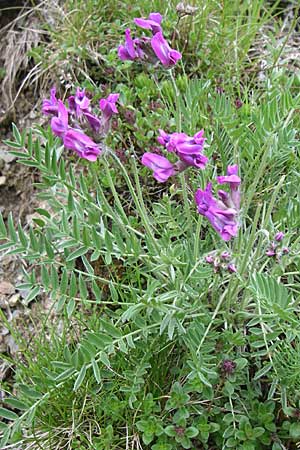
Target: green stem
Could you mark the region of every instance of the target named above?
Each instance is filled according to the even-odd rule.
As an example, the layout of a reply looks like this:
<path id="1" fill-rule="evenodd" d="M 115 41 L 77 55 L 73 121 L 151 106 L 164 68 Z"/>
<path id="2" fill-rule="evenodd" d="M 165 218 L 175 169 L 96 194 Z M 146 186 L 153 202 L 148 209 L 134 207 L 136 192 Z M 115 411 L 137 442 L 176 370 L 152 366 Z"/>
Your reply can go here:
<path id="1" fill-rule="evenodd" d="M 221 296 L 212 316 L 211 320 L 207 327 L 199 345 L 197 349 L 197 354 L 199 353 L 202 346 L 208 334 L 221 307 L 224 299 L 227 293 L 226 289 Z"/>
<path id="2" fill-rule="evenodd" d="M 110 154 L 114 157 L 120 168 L 123 174 L 128 187 L 136 208 L 139 214 L 148 237 L 151 241 L 153 246 L 158 254 L 160 253 L 159 247 L 155 238 L 153 229 L 151 223 L 152 222 L 149 217 L 144 203 L 143 198 L 141 187 L 139 181 L 136 164 L 135 160 L 133 159 L 134 174 L 135 180 L 135 188 L 134 188 L 126 169 L 122 163 L 116 155 L 112 151 Z"/>

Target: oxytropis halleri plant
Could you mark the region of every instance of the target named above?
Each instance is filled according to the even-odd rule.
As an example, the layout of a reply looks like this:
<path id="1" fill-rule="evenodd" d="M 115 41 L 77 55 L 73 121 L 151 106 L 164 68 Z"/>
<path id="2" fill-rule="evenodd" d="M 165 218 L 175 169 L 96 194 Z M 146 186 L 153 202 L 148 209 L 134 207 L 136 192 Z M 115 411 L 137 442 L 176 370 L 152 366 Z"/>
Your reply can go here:
<path id="1" fill-rule="evenodd" d="M 116 103 L 120 94 L 112 93 L 106 98 L 102 98 L 99 103 L 101 115 L 94 111 L 91 105 L 91 101 L 87 96 L 84 89 L 77 88 L 76 94 L 68 97 L 68 108 L 61 100 L 56 98 L 56 89 L 52 88 L 50 95 L 50 99 L 43 100 L 42 112 L 46 115 L 53 116 L 51 120 L 51 128 L 53 133 L 62 139 L 64 146 L 68 149 L 74 150 L 79 156 L 90 161 L 96 161 L 97 157 L 101 154 L 104 140 L 110 128 L 110 120 L 113 115 L 118 113 Z"/>
<path id="2" fill-rule="evenodd" d="M 75 151 L 79 156 L 91 161 L 95 161 L 102 151 L 102 142 L 109 130 L 112 115 L 118 113 L 116 105 L 119 94 L 113 93 L 106 98 L 100 99 L 99 106 L 102 113 L 101 117 L 93 111 L 90 100 L 83 89 L 78 88 L 75 95 L 68 98 L 68 107 L 60 100 L 56 99 L 56 91 L 53 87 L 49 100 L 44 100 L 42 109 L 45 114 L 54 116 L 51 121 L 51 127 L 54 134 L 62 139 L 65 147 Z M 205 140 L 203 129 L 191 136 L 181 132 L 168 133 L 160 128 L 157 140 L 168 153 L 176 156 L 177 162 L 172 162 L 166 157 L 155 153 L 147 152 L 142 156 L 142 164 L 152 170 L 154 178 L 160 182 L 166 182 L 170 177 L 174 176 L 190 167 L 197 169 L 204 170 L 208 162 L 208 157 L 204 154 Z M 240 204 L 240 186 L 241 180 L 238 174 L 238 165 L 228 166 L 227 175 L 217 177 L 218 184 L 229 184 L 229 192 L 219 190 L 217 199 L 212 194 L 212 183 L 208 183 L 205 190 L 198 189 L 195 194 L 195 200 L 198 212 L 209 220 L 212 226 L 224 241 L 228 241 L 233 237 L 237 236 Z M 155 64 L 160 62 L 167 68 L 171 68 L 182 57 L 181 53 L 171 48 L 163 36 L 161 24 L 162 16 L 158 13 L 151 13 L 147 19 L 137 17 L 134 21 L 137 26 L 152 32 L 152 37 L 142 37 L 132 39 L 130 29 L 125 30 L 125 44 L 119 46 L 118 53 L 121 60 L 138 60 Z M 88 133 L 92 134 L 93 138 Z"/>
<path id="3" fill-rule="evenodd" d="M 176 50 L 172 49 L 166 40 L 163 35 L 161 26 L 162 18 L 161 14 L 157 13 L 151 13 L 147 19 L 137 18 L 134 21 L 136 25 L 144 29 L 150 30 L 152 33 L 152 37 L 131 38 L 131 29 L 126 29 L 125 34 L 125 44 L 119 46 L 118 53 L 121 60 L 139 60 L 142 62 L 148 62 L 154 64 L 160 61 L 165 67 L 173 67 L 182 56 L 181 53 Z"/>

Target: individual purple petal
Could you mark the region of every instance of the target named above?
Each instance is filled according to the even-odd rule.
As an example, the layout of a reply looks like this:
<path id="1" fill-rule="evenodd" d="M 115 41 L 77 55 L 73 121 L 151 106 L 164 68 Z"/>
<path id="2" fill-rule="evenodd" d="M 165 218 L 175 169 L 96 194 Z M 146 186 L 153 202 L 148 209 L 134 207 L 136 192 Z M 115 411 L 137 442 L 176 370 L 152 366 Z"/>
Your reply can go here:
<path id="1" fill-rule="evenodd" d="M 52 131 L 55 135 L 60 137 L 62 138 L 66 132 L 68 128 L 68 113 L 67 109 L 64 104 L 61 100 L 58 100 L 58 117 L 53 117 L 51 120 L 51 127 Z"/>
<path id="2" fill-rule="evenodd" d="M 56 97 L 56 89 L 54 86 L 50 91 L 50 99 L 45 99 L 43 100 L 42 109 L 42 113 L 46 115 L 56 115 L 58 111 L 58 101 Z"/>
<path id="3" fill-rule="evenodd" d="M 160 182 L 164 182 L 171 176 L 175 175 L 176 171 L 172 163 L 166 158 L 157 154 L 148 152 L 143 155 L 141 163 L 152 170 L 153 170 L 153 175 L 156 180 Z"/>
<path id="4" fill-rule="evenodd" d="M 231 199 L 231 197 L 228 192 L 222 190 L 218 190 L 218 195 L 221 200 L 226 206 L 230 208 L 234 207 L 233 203 Z"/>
<path id="5" fill-rule="evenodd" d="M 157 57 L 165 67 L 171 67 L 175 65 L 182 57 L 181 53 L 171 48 L 161 32 L 157 32 L 152 38 L 151 41 L 151 45 L 154 52 Z"/>
<path id="6" fill-rule="evenodd" d="M 234 103 L 236 108 L 237 109 L 241 108 L 243 106 L 243 102 L 238 98 L 237 98 Z"/>
<path id="7" fill-rule="evenodd" d="M 204 138 L 204 131 L 203 129 L 201 130 L 195 134 L 193 138 L 196 144 L 200 144 L 200 145 L 204 146 L 204 145 L 206 138 Z"/>
<path id="8" fill-rule="evenodd" d="M 162 21 L 163 17 L 160 13 L 150 13 L 149 15 L 149 19 L 155 22 L 160 25 Z"/>
<path id="9" fill-rule="evenodd" d="M 70 127 L 64 136 L 64 146 L 69 149 L 74 150 L 81 157 L 86 159 L 90 161 L 96 161 L 97 157 L 101 154 L 101 151 L 97 144 L 88 136 L 81 131 L 76 130 L 71 128 Z"/>
<path id="10" fill-rule="evenodd" d="M 222 251 L 221 258 L 221 259 L 226 260 L 228 260 L 230 257 L 231 256 L 229 252 L 225 251 L 223 253 Z"/>
<path id="11" fill-rule="evenodd" d="M 215 260 L 215 259 L 212 255 L 208 255 L 205 257 L 205 261 L 209 264 L 213 264 Z"/>
<path id="12" fill-rule="evenodd" d="M 157 139 L 157 140 L 161 145 L 166 146 L 167 143 L 169 142 L 171 135 L 167 134 L 164 130 L 160 129 L 159 130 L 160 135 Z"/>
<path id="13" fill-rule="evenodd" d="M 130 29 L 126 29 L 125 32 L 125 45 L 120 45 L 118 49 L 118 53 L 119 57 L 122 61 L 129 60 L 133 60 L 137 58 L 137 55 L 135 49 L 134 42 L 131 36 L 131 32 Z"/>
<path id="14" fill-rule="evenodd" d="M 76 91 L 76 94 L 68 97 L 68 102 L 70 111 L 75 114 L 77 118 L 80 118 L 84 112 L 89 112 L 90 110 L 90 99 L 86 96 L 85 91 L 85 89 L 80 90 L 79 86 Z"/>
<path id="15" fill-rule="evenodd" d="M 284 233 L 280 231 L 281 232 L 277 232 L 275 235 L 275 240 L 278 242 L 282 241 L 283 237 L 284 237 Z"/>
<path id="16" fill-rule="evenodd" d="M 76 112 L 76 107 L 75 96 L 73 95 L 71 96 L 69 96 L 67 100 L 69 105 L 69 110 L 72 112 Z"/>
<path id="17" fill-rule="evenodd" d="M 238 168 L 237 164 L 232 166 L 228 166 L 227 171 L 227 175 L 225 176 L 217 176 L 217 181 L 219 184 L 223 184 L 228 183 L 230 188 L 230 198 L 231 199 L 227 202 L 230 203 L 230 200 L 234 206 L 237 210 L 240 208 L 240 192 L 239 188 L 241 181 L 240 177 L 236 174 L 238 174 Z M 220 191 L 223 192 L 225 191 Z"/>
<path id="18" fill-rule="evenodd" d="M 231 263 L 227 266 L 229 272 L 234 273 L 238 272 L 237 271 L 237 269 L 235 265 L 236 264 Z"/>
<path id="19" fill-rule="evenodd" d="M 118 110 L 116 106 L 116 103 L 119 97 L 119 93 L 111 93 L 106 99 L 104 98 L 100 100 L 99 104 L 100 108 L 102 111 L 102 122 L 101 120 L 102 132 L 104 133 L 108 132 L 110 125 L 110 120 L 113 115 L 118 113 Z"/>
<path id="20" fill-rule="evenodd" d="M 219 184 L 223 184 L 227 183 L 234 186 L 234 187 L 240 185 L 241 181 L 240 177 L 236 175 L 229 175 L 231 176 L 226 175 L 224 176 L 218 176 L 216 177 L 217 181 Z"/>
<path id="21" fill-rule="evenodd" d="M 118 110 L 115 103 L 116 103 L 118 99 L 120 94 L 116 93 L 111 93 L 106 99 L 102 98 L 99 102 L 100 109 L 102 110 L 104 118 L 107 120 L 111 118 L 113 114 L 117 114 Z"/>
<path id="22" fill-rule="evenodd" d="M 169 139 L 165 146 L 168 152 L 175 152 L 177 151 L 180 144 L 184 144 L 189 138 L 189 136 L 184 133 L 178 133 L 176 132 L 169 135 Z"/>
<path id="23" fill-rule="evenodd" d="M 76 91 L 75 99 L 77 116 L 81 116 L 81 112 L 86 111 L 89 109 L 90 104 L 90 100 L 85 94 L 85 89 L 80 90 L 79 86 Z"/>
<path id="24" fill-rule="evenodd" d="M 160 25 L 162 20 L 162 18 L 161 14 L 157 13 L 151 13 L 148 19 L 140 18 L 135 18 L 134 21 L 136 25 L 144 29 L 150 29 L 154 35 L 157 33 L 162 31 L 162 29 Z"/>
<path id="25" fill-rule="evenodd" d="M 236 163 L 235 165 L 229 166 L 227 168 L 227 175 L 229 176 L 233 175 L 237 175 L 238 173 L 238 166 Z"/>
<path id="26" fill-rule="evenodd" d="M 187 165 L 196 167 L 203 170 L 205 168 L 208 161 L 208 157 L 199 153 L 200 154 L 192 154 L 188 155 L 188 154 L 177 151 L 177 154 L 183 162 L 185 162 Z"/>
<path id="27" fill-rule="evenodd" d="M 84 116 L 87 120 L 89 123 L 89 124 L 94 131 L 97 132 L 99 131 L 101 126 L 101 122 L 99 118 L 89 112 L 83 112 Z"/>

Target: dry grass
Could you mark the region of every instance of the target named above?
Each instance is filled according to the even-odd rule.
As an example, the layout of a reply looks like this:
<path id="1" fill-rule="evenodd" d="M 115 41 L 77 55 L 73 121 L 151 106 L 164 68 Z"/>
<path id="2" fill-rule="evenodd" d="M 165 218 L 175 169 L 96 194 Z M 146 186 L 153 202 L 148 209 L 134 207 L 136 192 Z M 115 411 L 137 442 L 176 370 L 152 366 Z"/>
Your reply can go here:
<path id="1" fill-rule="evenodd" d="M 19 12 L 17 17 L 3 27 L 0 33 L 0 60 L 4 75 L 0 85 L 0 92 L 2 100 L 0 114 L 3 114 L 0 123 L 6 119 L 7 115 L 14 112 L 16 102 L 20 94 L 24 88 L 30 86 L 30 90 L 36 94 L 44 83 L 43 75 L 47 74 L 48 70 L 42 67 L 42 63 L 34 64 L 33 59 L 30 52 L 38 46 L 47 37 L 48 33 L 44 28 L 45 22 L 54 27 L 60 8 L 58 0 L 45 0 L 34 6 L 30 6 L 31 2 L 27 3 Z"/>

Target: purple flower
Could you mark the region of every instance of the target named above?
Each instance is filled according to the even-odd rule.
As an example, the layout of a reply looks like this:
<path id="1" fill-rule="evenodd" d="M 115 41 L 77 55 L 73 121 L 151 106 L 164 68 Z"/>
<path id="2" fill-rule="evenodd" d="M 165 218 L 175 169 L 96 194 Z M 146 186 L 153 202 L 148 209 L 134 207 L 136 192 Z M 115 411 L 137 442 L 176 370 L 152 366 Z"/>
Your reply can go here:
<path id="1" fill-rule="evenodd" d="M 80 90 L 80 88 L 77 88 L 75 96 L 75 102 L 78 116 L 81 111 L 85 111 L 88 110 L 90 105 L 90 101 L 88 97 L 85 94 L 85 89 Z"/>
<path id="2" fill-rule="evenodd" d="M 221 201 L 214 198 L 212 194 L 212 183 L 209 183 L 204 191 L 198 189 L 195 194 L 195 201 L 197 205 L 198 212 L 209 220 L 214 229 L 219 233 L 223 240 L 228 241 L 233 237 L 237 235 L 238 228 L 237 219 L 237 212 L 234 208 L 229 208 Z"/>
<path id="3" fill-rule="evenodd" d="M 79 156 L 86 159 L 90 161 L 96 161 L 97 156 L 101 154 L 101 150 L 100 150 L 98 145 L 88 136 L 81 131 L 69 128 L 67 132 L 65 133 L 64 138 L 64 146 L 72 150 L 76 151 Z"/>
<path id="4" fill-rule="evenodd" d="M 202 169 L 204 169 L 208 161 L 208 158 L 202 154 L 204 146 L 205 138 L 203 137 L 204 133 L 204 130 L 201 130 L 192 137 L 190 137 L 184 133 L 176 133 L 168 134 L 164 131 L 160 129 L 160 135 L 157 139 L 160 144 L 165 146 L 166 150 L 170 152 L 174 152 L 186 166 L 193 166 Z"/>
<path id="5" fill-rule="evenodd" d="M 68 98 L 69 108 L 71 112 L 75 114 L 76 118 L 80 118 L 84 116 L 93 130 L 97 132 L 100 130 L 101 123 L 97 116 L 93 115 L 91 111 L 90 100 L 86 95 L 84 89 L 77 88 L 75 96 L 71 96 Z"/>
<path id="6" fill-rule="evenodd" d="M 46 115 L 56 115 L 58 111 L 58 101 L 56 97 L 56 89 L 54 86 L 50 91 L 50 99 L 44 99 L 43 102 L 42 109 L 42 113 Z"/>
<path id="7" fill-rule="evenodd" d="M 171 48 L 161 32 L 157 32 L 152 38 L 151 41 L 151 45 L 154 52 L 157 57 L 165 67 L 171 67 L 175 65 L 182 57 L 181 53 Z"/>
<path id="8" fill-rule="evenodd" d="M 160 135 L 157 139 L 158 142 L 162 145 L 166 147 L 166 146 L 169 142 L 171 137 L 171 135 L 166 133 L 164 130 L 160 129 L 159 130 Z"/>
<path id="9" fill-rule="evenodd" d="M 277 246 L 274 242 L 272 242 L 268 250 L 266 251 L 266 255 L 270 257 L 276 256 L 276 252 Z"/>
<path id="10" fill-rule="evenodd" d="M 109 120 L 112 116 L 113 114 L 117 114 L 118 110 L 116 106 L 116 103 L 118 99 L 120 94 L 116 93 L 111 93 L 106 99 L 102 98 L 99 102 L 100 109 L 102 110 L 104 119 Z"/>
<path id="11" fill-rule="evenodd" d="M 58 100 L 58 117 L 53 117 L 51 120 L 51 127 L 52 131 L 55 135 L 61 137 L 62 139 L 68 129 L 68 113 L 67 109 L 64 104 L 61 100 Z"/>
<path id="12" fill-rule="evenodd" d="M 70 111 L 75 112 L 77 118 L 78 117 L 79 118 L 84 112 L 88 112 L 90 109 L 90 100 L 85 94 L 85 89 L 80 90 L 79 86 L 76 91 L 76 92 L 75 96 L 69 96 L 68 100 Z"/>
<path id="13" fill-rule="evenodd" d="M 148 19 L 140 18 L 135 18 L 134 21 L 136 25 L 144 29 L 150 29 L 154 35 L 157 33 L 162 31 L 162 29 L 160 25 L 162 20 L 162 17 L 160 13 L 150 13 Z"/>
<path id="14" fill-rule="evenodd" d="M 275 235 L 275 240 L 278 242 L 282 241 L 283 237 L 284 237 L 284 233 L 280 231 L 281 232 L 277 232 Z"/>
<path id="15" fill-rule="evenodd" d="M 231 256 L 229 252 L 225 251 L 223 253 L 222 251 L 221 258 L 221 259 L 225 260 L 225 261 L 231 258 L 229 257 Z"/>
<path id="16" fill-rule="evenodd" d="M 125 45 L 120 45 L 118 49 L 118 54 L 119 58 L 123 61 L 128 60 L 133 60 L 139 57 L 139 55 L 136 50 L 135 47 L 135 43 L 131 36 L 131 32 L 130 29 L 126 29 L 125 32 Z"/>
<path id="17" fill-rule="evenodd" d="M 225 359 L 222 363 L 222 370 L 226 373 L 224 374 L 229 374 L 229 375 L 233 373 L 236 367 L 236 363 L 234 361 Z"/>
<path id="18" fill-rule="evenodd" d="M 213 264 L 215 260 L 215 259 L 212 255 L 208 255 L 205 257 L 205 261 L 209 264 Z"/>
<path id="19" fill-rule="evenodd" d="M 229 272 L 231 273 L 235 273 L 237 272 L 237 268 L 236 268 L 235 264 L 231 263 L 227 266 Z"/>
<path id="20" fill-rule="evenodd" d="M 189 166 L 197 167 L 203 170 L 208 161 L 208 158 L 202 154 L 204 146 L 205 138 L 202 137 L 204 132 L 202 129 L 200 132 L 196 133 L 194 137 L 192 138 L 183 133 L 173 133 L 168 144 L 167 143 L 166 147 L 168 151 L 174 151 L 180 159 L 184 162 Z"/>
<path id="21" fill-rule="evenodd" d="M 106 99 L 102 98 L 99 103 L 100 108 L 102 111 L 102 122 L 101 120 L 102 132 L 107 133 L 109 129 L 110 125 L 110 120 L 113 115 L 118 113 L 118 110 L 116 106 L 116 103 L 119 97 L 119 93 L 111 93 Z"/>
<path id="22" fill-rule="evenodd" d="M 235 101 L 235 105 L 236 109 L 238 109 L 242 107 L 243 105 L 243 103 L 238 97 Z"/>
<path id="23" fill-rule="evenodd" d="M 238 175 L 238 168 L 238 165 L 228 166 L 227 171 L 227 176 L 217 176 L 217 183 L 222 184 L 228 183 L 230 187 L 230 195 L 224 191 L 220 190 L 219 192 L 219 196 L 225 204 L 229 207 L 233 207 L 238 210 L 240 207 L 240 193 L 239 188 L 241 181 L 240 177 Z"/>
<path id="24" fill-rule="evenodd" d="M 153 175 L 156 180 L 160 182 L 165 182 L 169 177 L 173 176 L 176 172 L 174 165 L 166 158 L 157 154 L 146 152 L 143 156 L 141 161 L 143 165 L 148 167 L 153 171 Z"/>

